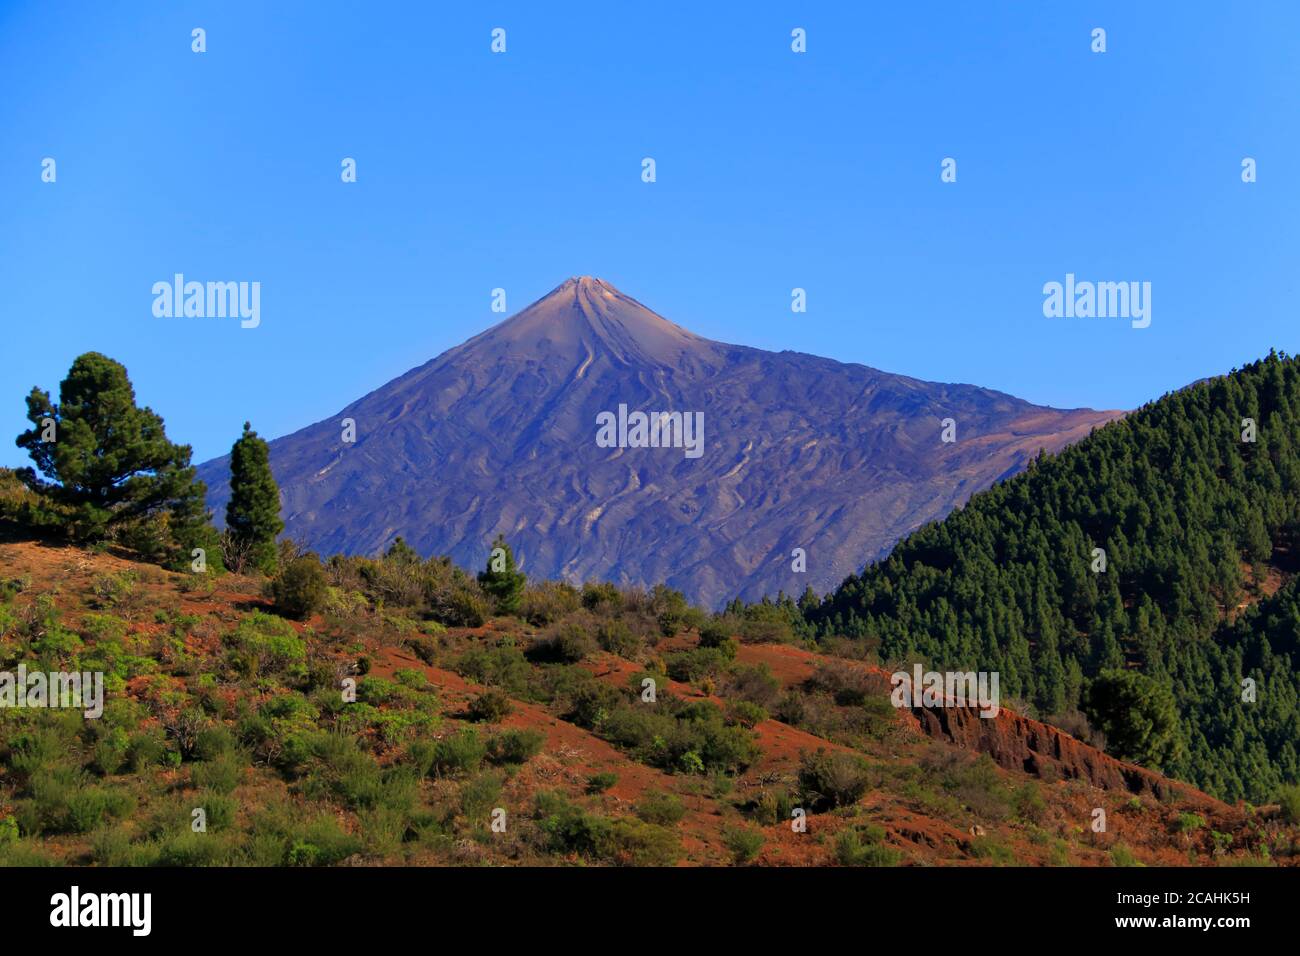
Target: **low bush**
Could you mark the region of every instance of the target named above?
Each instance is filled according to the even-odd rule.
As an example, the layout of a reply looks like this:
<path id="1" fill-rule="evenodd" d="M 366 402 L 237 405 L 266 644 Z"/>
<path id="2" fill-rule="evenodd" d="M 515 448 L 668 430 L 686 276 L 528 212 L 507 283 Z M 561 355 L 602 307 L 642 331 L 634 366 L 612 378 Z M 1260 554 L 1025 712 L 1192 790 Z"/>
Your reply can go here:
<path id="1" fill-rule="evenodd" d="M 523 764 L 541 752 L 546 737 L 542 732 L 531 729 L 512 729 L 506 730 L 489 740 L 487 746 L 487 756 L 492 762 L 500 764 Z"/>
<path id="2" fill-rule="evenodd" d="M 571 586 L 561 582 L 545 581 L 527 586 L 521 597 L 519 616 L 536 626 L 547 626 L 578 610 L 582 604 L 579 592 Z"/>
<path id="3" fill-rule="evenodd" d="M 837 836 L 834 847 L 835 858 L 840 865 L 850 867 L 892 867 L 899 863 L 901 855 L 898 851 L 886 845 L 884 841 L 884 831 L 877 826 L 870 825 L 863 827 L 854 827 L 844 830 Z"/>
<path id="4" fill-rule="evenodd" d="M 726 723 L 738 725 L 750 730 L 769 716 L 763 707 L 745 700 L 736 700 L 728 702 L 726 714 Z"/>
<path id="5" fill-rule="evenodd" d="M 809 806 L 816 810 L 853 805 L 865 794 L 870 785 L 870 770 L 865 760 L 853 754 L 819 748 L 815 753 L 802 755 L 799 772 L 799 782 Z"/>
<path id="6" fill-rule="evenodd" d="M 765 841 L 762 831 L 754 827 L 737 826 L 724 828 L 722 836 L 724 845 L 731 854 L 733 862 L 740 866 L 752 862 L 758 855 Z"/>
<path id="7" fill-rule="evenodd" d="M 458 732 L 439 739 L 435 744 L 431 770 L 438 776 L 445 776 L 471 772 L 477 770 L 487 753 L 486 746 L 473 728 L 466 728 Z"/>
<path id="8" fill-rule="evenodd" d="M 499 689 L 490 688 L 473 698 L 468 707 L 468 715 L 471 720 L 492 723 L 497 723 L 512 712 L 513 705 L 509 697 Z"/>
<path id="9" fill-rule="evenodd" d="M 598 646 L 594 636 L 595 624 L 587 615 L 572 615 L 549 628 L 533 646 L 532 655 L 539 659 L 571 663 L 579 662 L 595 652 Z"/>
<path id="10" fill-rule="evenodd" d="M 1300 824 L 1300 785 L 1284 785 L 1278 790 L 1278 801 L 1283 819 L 1290 824 Z"/>
<path id="11" fill-rule="evenodd" d="M 278 611 L 286 616 L 298 619 L 304 619 L 323 609 L 328 598 L 328 580 L 323 567 L 314 555 L 306 555 L 290 561 L 282 566 L 270 583 L 270 595 Z"/>
<path id="12" fill-rule="evenodd" d="M 645 822 L 663 826 L 679 823 L 685 813 L 685 808 L 680 798 L 675 795 L 661 791 L 649 791 L 635 804 L 635 815 Z"/>

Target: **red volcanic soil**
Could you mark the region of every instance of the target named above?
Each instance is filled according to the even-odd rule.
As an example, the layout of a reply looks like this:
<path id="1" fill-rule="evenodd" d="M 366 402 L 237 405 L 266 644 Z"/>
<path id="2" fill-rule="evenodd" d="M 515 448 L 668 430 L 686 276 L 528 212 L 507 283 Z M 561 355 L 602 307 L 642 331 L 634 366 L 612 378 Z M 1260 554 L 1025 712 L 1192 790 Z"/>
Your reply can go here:
<path id="1" fill-rule="evenodd" d="M 615 817 L 627 814 L 648 794 L 659 790 L 679 797 L 687 812 L 675 826 L 684 849 L 681 865 L 724 865 L 733 862 L 725 837 L 732 828 L 758 826 L 748 813 L 760 800 L 784 793 L 798 797 L 801 760 L 818 749 L 862 758 L 871 784 L 856 805 L 807 815 L 807 832 L 797 834 L 787 822 L 765 822 L 757 865 L 835 865 L 837 835 L 847 828 L 876 828 L 901 865 L 986 865 L 1009 862 L 1036 865 L 1107 865 L 1126 856 L 1148 865 L 1210 864 L 1259 855 L 1261 844 L 1282 848 L 1295 842 L 1294 828 L 1284 830 L 1273 809 L 1231 806 L 1154 772 L 1120 761 L 1047 724 L 1005 710 L 990 720 L 962 707 L 887 710 L 871 734 L 837 731 L 835 722 L 792 725 L 769 716 L 753 727 L 760 755 L 743 773 L 723 779 L 667 771 L 636 761 L 600 736 L 566 720 L 563 707 L 517 699 L 498 726 L 535 729 L 545 737 L 542 751 L 505 779 L 505 797 L 513 807 L 527 807 L 538 790 L 560 790 L 590 809 Z M 223 636 L 253 609 L 266 607 L 258 581 L 230 575 L 217 579 L 210 592 L 193 586 L 192 576 L 172 574 L 116 556 L 24 542 L 0 542 L 0 578 L 27 581 L 14 606 L 45 593 L 73 629 L 92 605 L 97 578 L 130 572 L 136 581 L 129 636 L 143 645 L 161 633 L 155 610 L 180 611 L 199 620 L 184 635 L 187 650 L 219 654 Z M 442 638 L 447 656 L 422 657 L 382 622 L 355 628 L 345 639 L 330 635 L 331 622 L 319 617 L 294 625 L 313 652 L 355 664 L 364 655 L 371 675 L 392 679 L 398 670 L 419 671 L 435 687 L 440 720 L 434 735 L 452 734 L 469 724 L 467 705 L 485 689 L 444 666 L 466 649 L 507 639 L 525 648 L 536 630 L 513 618 L 496 618 L 480 629 L 450 628 Z M 860 670 L 880 695 L 889 696 L 889 674 L 881 668 L 787 644 L 741 644 L 738 663 L 765 665 L 784 689 L 806 694 L 820 668 Z M 581 664 L 600 680 L 623 689 L 647 663 L 598 651 Z M 152 674 L 128 682 L 126 694 L 153 702 L 187 685 L 185 676 Z M 658 692 L 728 706 L 724 688 L 667 680 Z M 658 659 L 697 646 L 697 635 L 685 633 L 658 642 L 649 653 Z M 984 754 L 992 762 L 978 791 L 952 784 Z M 592 774 L 615 773 L 618 781 L 601 795 L 585 792 Z M 61 837 L 52 844 L 75 856 L 84 838 Z M 852 717 L 862 710 L 825 703 L 826 715 Z M 1106 832 L 1092 832 L 1091 823 L 1098 808 L 1106 814 Z M 215 689 L 233 709 L 236 687 L 227 684 Z M 271 776 L 258 776 L 258 787 L 278 785 Z M 380 747 L 380 762 L 395 758 Z M 1278 851 L 1274 862 L 1291 862 Z"/>

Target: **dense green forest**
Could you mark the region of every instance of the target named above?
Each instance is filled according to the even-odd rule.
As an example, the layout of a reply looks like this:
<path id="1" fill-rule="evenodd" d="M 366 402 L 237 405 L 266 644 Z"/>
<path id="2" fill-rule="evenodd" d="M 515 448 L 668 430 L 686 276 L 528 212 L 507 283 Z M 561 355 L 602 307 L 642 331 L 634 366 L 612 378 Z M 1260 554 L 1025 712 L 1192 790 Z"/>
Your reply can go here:
<path id="1" fill-rule="evenodd" d="M 1174 700 L 1176 712 L 1169 749 L 1153 764 L 1224 799 L 1270 800 L 1282 784 L 1300 778 L 1300 675 L 1300 594 L 1292 581 L 1300 514 L 1300 361 L 1273 352 L 1264 360 L 1162 397 L 1055 456 L 1040 455 L 1025 473 L 972 498 L 965 507 L 903 539 L 887 558 L 850 577 L 822 602 L 804 605 L 808 625 L 820 636 L 837 634 L 878 639 L 884 661 L 922 660 L 934 666 L 1000 671 L 1003 693 L 1024 700 L 1042 717 L 1069 720 L 1089 707 L 1089 685 L 1122 669 L 1138 670 Z M 1245 678 L 1254 679 L 1255 701 L 1248 698 Z"/>

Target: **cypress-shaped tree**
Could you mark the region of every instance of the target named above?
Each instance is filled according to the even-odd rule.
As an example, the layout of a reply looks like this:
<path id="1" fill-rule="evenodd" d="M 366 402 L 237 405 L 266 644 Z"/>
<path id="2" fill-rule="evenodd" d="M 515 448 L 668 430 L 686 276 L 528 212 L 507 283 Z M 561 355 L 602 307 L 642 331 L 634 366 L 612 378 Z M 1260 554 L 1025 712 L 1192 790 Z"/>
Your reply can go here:
<path id="1" fill-rule="evenodd" d="M 280 517 L 280 503 L 279 490 L 269 465 L 269 446 L 246 421 L 242 435 L 234 444 L 231 451 L 230 478 L 231 495 L 226 508 L 226 527 L 234 546 L 231 550 L 248 565 L 269 573 L 274 570 L 277 559 L 276 537 L 283 531 L 284 524 Z"/>
<path id="2" fill-rule="evenodd" d="M 512 552 L 502 535 L 498 535 L 494 542 L 485 570 L 478 575 L 478 582 L 494 601 L 498 612 L 502 614 L 512 614 L 518 611 L 520 604 L 520 598 L 526 582 L 526 575 L 516 569 Z"/>

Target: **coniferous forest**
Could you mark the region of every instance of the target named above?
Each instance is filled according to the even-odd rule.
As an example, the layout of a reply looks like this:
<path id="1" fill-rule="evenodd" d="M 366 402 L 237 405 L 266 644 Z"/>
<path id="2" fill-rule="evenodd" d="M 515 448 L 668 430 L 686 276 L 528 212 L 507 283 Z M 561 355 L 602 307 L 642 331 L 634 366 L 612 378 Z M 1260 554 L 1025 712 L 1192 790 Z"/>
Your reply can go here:
<path id="1" fill-rule="evenodd" d="M 1300 361 L 1274 352 L 1257 363 L 1166 395 L 1055 456 L 1040 456 L 1026 472 L 972 498 L 965 507 L 903 539 L 887 558 L 852 576 L 822 602 L 804 607 L 807 621 L 820 637 L 835 634 L 875 638 L 884 661 L 922 660 L 934 666 L 1001 671 L 1002 691 L 1036 714 L 1072 727 L 1082 712 L 1094 731 L 1123 726 L 1125 735 L 1109 739 L 1107 750 L 1163 770 L 1224 799 L 1266 800 L 1298 776 L 1300 597 L 1294 577 L 1300 497 Z"/>

